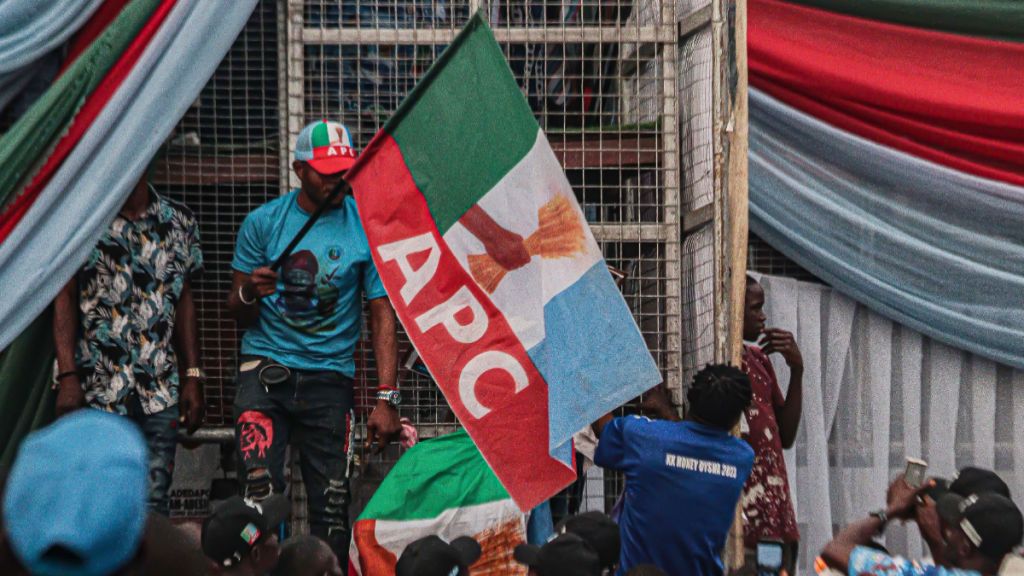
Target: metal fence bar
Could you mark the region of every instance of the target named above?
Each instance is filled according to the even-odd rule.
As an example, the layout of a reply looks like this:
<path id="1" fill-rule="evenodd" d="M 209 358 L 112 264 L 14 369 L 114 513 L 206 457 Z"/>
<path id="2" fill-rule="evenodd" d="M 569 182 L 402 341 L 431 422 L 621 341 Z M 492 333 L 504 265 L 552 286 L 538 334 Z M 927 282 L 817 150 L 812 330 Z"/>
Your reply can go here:
<path id="1" fill-rule="evenodd" d="M 645 43 L 667 43 L 676 39 L 677 31 L 675 27 L 667 25 L 636 27 L 592 27 L 564 28 L 558 31 L 556 38 L 552 38 L 551 29 L 539 28 L 497 28 L 493 30 L 496 39 L 502 43 L 543 42 L 622 42 Z M 349 28 L 333 29 L 305 28 L 302 32 L 302 42 L 312 45 L 359 44 L 369 41 L 380 44 L 439 45 L 449 44 L 460 31 L 451 29 L 373 29 Z"/>

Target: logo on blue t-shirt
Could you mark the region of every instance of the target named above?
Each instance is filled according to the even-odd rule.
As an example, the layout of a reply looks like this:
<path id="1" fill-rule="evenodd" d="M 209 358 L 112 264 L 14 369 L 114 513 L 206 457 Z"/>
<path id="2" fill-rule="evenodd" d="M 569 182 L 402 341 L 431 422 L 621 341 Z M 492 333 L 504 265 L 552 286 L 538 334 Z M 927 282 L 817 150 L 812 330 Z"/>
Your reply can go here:
<path id="1" fill-rule="evenodd" d="M 333 270 L 321 270 L 320 264 L 311 250 L 301 250 L 290 255 L 282 267 L 282 289 L 275 302 L 283 318 L 293 327 L 304 332 L 313 334 L 335 328 L 339 291 L 330 281 L 334 274 Z"/>

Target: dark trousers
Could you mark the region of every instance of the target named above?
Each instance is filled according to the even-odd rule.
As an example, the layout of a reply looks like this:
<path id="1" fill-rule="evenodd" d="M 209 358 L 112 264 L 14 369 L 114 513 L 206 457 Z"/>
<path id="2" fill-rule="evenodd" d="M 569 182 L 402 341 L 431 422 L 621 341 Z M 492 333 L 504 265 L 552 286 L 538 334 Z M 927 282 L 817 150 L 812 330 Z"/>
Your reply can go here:
<path id="1" fill-rule="evenodd" d="M 301 475 L 307 492 L 309 521 L 311 533 L 327 541 L 340 559 L 347 557 L 350 534 L 348 507 L 350 500 L 349 478 L 351 461 L 354 396 L 352 380 L 338 372 L 293 370 L 287 381 L 268 388 L 259 379 L 260 370 L 273 361 L 242 356 L 234 408 L 236 444 L 240 465 L 240 478 L 245 496 L 258 501 L 273 493 L 283 493 L 285 489 L 285 453 L 289 443 L 299 450 Z"/>
<path id="2" fill-rule="evenodd" d="M 177 404 L 154 414 L 145 414 L 136 400 L 135 402 L 129 401 L 127 417 L 139 427 L 147 443 L 149 474 L 148 509 L 164 516 L 169 516 L 169 489 L 171 485 L 176 452 L 179 409 Z"/>

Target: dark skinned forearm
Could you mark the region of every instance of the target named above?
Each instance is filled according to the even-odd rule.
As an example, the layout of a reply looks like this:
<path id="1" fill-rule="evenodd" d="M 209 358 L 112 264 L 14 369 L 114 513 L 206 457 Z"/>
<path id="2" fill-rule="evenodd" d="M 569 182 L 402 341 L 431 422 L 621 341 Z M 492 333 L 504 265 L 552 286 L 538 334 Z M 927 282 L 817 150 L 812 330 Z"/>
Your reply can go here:
<path id="1" fill-rule="evenodd" d="M 253 325 L 257 322 L 259 315 L 259 301 L 257 300 L 252 304 L 248 305 L 242 302 L 239 296 L 239 292 L 241 287 L 249 282 L 250 275 L 234 270 L 233 277 L 232 286 L 227 299 L 227 307 L 234 317 L 239 328 L 245 329 Z M 246 297 L 252 299 L 252 295 Z"/>
<path id="2" fill-rule="evenodd" d="M 371 326 L 372 342 L 378 373 L 378 386 L 384 386 L 395 387 L 397 382 L 397 373 L 398 353 L 396 328 L 397 324 L 394 311 L 387 298 L 378 298 L 369 301 Z"/>
<path id="3" fill-rule="evenodd" d="M 869 544 L 882 527 L 881 521 L 875 517 L 871 517 L 851 524 L 842 529 L 822 550 L 821 557 L 828 565 L 839 570 L 844 574 L 848 573 L 849 560 L 854 548 Z"/>
<path id="4" fill-rule="evenodd" d="M 785 402 L 781 408 L 776 409 L 776 417 L 778 424 L 781 444 L 784 449 L 792 448 L 796 440 L 802 412 L 802 389 L 803 367 L 791 368 L 791 374 Z"/>
<path id="5" fill-rule="evenodd" d="M 180 375 L 184 381 L 184 373 L 188 368 L 200 367 L 199 344 L 197 317 L 193 295 L 189 281 L 185 281 L 177 306 L 175 318 L 175 345 Z"/>
<path id="6" fill-rule="evenodd" d="M 73 277 L 58 294 L 54 301 L 53 333 L 58 369 L 62 373 L 76 370 L 75 361 L 75 350 L 79 319 L 77 280 Z"/>
<path id="7" fill-rule="evenodd" d="M 613 419 L 613 415 L 610 413 L 599 418 L 599 419 L 592 423 L 591 427 L 596 437 L 600 438 L 601 435 L 606 425 Z"/>

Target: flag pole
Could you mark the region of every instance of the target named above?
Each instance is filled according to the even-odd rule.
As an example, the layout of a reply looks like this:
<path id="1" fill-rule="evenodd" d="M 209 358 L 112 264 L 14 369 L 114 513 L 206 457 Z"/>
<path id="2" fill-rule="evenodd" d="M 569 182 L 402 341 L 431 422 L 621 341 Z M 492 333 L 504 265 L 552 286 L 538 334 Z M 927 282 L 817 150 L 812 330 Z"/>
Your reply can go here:
<path id="1" fill-rule="evenodd" d="M 307 220 L 303 226 L 296 234 L 284 250 L 278 257 L 271 266 L 271 270 L 276 271 L 280 269 L 286 259 L 305 236 L 331 203 L 341 194 L 350 190 L 349 183 L 342 178 L 334 187 L 325 199 L 320 203 L 315 211 Z"/>

